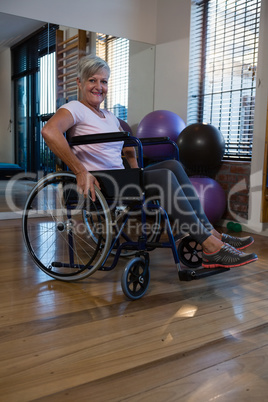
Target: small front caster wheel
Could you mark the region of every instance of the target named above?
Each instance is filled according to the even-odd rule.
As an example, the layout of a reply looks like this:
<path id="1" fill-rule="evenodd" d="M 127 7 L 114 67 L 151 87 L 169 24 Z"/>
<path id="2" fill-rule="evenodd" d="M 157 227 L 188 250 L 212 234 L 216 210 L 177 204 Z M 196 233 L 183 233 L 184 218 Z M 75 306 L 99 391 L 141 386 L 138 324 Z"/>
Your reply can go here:
<path id="1" fill-rule="evenodd" d="M 128 262 L 124 270 L 121 280 L 121 285 L 123 292 L 128 299 L 132 300 L 136 300 L 142 297 L 146 292 L 149 285 L 150 280 L 150 276 L 149 263 L 144 260 L 144 259 L 140 257 L 136 257 Z"/>
<path id="2" fill-rule="evenodd" d="M 187 236 L 182 239 L 179 244 L 177 250 L 179 259 L 181 263 L 190 268 L 197 268 L 201 266 L 202 264 L 202 248 L 200 244 L 190 236 Z"/>

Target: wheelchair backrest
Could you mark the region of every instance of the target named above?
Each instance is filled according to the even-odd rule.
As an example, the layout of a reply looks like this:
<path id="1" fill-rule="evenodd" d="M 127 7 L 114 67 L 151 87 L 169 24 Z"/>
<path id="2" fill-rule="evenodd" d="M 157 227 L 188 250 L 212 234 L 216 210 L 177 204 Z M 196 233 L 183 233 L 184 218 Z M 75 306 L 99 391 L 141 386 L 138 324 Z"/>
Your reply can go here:
<path id="1" fill-rule="evenodd" d="M 119 169 L 111 170 L 95 171 L 89 172 L 94 175 L 100 184 L 101 190 L 104 196 L 108 200 L 114 200 L 114 199 L 122 201 L 135 200 L 142 200 L 144 195 L 143 176 L 143 168 L 136 168 L 134 169 Z"/>

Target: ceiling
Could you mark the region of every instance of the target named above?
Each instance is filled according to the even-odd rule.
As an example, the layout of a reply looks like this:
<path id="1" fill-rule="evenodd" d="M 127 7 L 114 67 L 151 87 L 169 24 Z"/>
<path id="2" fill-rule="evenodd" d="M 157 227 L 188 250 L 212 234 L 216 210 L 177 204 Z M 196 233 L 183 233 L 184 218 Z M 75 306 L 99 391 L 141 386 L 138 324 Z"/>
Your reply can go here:
<path id="1" fill-rule="evenodd" d="M 34 20 L 26 18 L 3 13 L 0 13 L 0 52 L 12 46 L 45 24 L 45 22 L 41 21 Z"/>

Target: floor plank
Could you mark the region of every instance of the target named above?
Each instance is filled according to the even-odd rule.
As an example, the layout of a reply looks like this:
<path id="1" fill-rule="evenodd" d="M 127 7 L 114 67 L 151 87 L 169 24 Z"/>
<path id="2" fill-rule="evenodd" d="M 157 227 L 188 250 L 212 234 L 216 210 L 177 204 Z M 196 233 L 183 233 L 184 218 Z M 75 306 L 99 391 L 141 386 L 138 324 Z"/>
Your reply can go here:
<path id="1" fill-rule="evenodd" d="M 1 357 L 0 374 L 0 401 L 105 401 L 207 401 L 216 399 L 220 401 L 264 401 L 268 391 L 268 308 L 267 238 L 255 235 L 255 244 L 249 248 L 259 253 L 259 260 L 247 266 L 231 270 L 223 274 L 191 282 L 180 282 L 170 250 L 156 250 L 150 253 L 151 281 L 148 292 L 142 299 L 134 302 L 126 300 L 120 286 L 121 275 L 127 259 L 121 258 L 117 268 L 110 272 L 97 272 L 91 277 L 76 283 L 67 283 L 51 279 L 36 267 L 25 249 L 21 235 L 20 220 L 0 221 L 0 252 L 2 263 L 0 282 L 0 353 Z"/>

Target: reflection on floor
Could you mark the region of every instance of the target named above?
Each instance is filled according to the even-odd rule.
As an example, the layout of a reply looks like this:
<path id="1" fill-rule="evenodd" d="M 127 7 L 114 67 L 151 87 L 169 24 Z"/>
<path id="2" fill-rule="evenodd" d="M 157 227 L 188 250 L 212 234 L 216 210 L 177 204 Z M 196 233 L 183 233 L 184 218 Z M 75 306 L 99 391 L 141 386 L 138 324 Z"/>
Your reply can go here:
<path id="1" fill-rule="evenodd" d="M 15 218 L 16 214 L 19 214 L 21 210 L 23 210 L 26 200 L 31 190 L 35 183 L 34 181 L 28 180 L 18 180 L 12 179 L 14 180 L 0 180 L 0 219 Z"/>
<path id="2" fill-rule="evenodd" d="M 255 242 L 249 249 L 259 254 L 259 260 L 244 267 L 232 269 L 226 273 L 190 282 L 179 282 L 171 251 L 160 249 L 150 252 L 151 281 L 147 293 L 139 301 L 128 301 L 122 293 L 120 282 L 122 273 L 130 258 L 121 258 L 116 268 L 109 272 L 96 272 L 90 277 L 78 282 L 68 283 L 50 278 L 37 268 L 25 248 L 21 233 L 21 220 L 0 221 L 0 253 L 1 257 L 0 296 L 0 377 L 1 401 L 71 401 L 117 402 L 122 401 L 166 402 L 171 401 L 189 402 L 226 401 L 260 402 L 267 400 L 268 386 L 268 255 L 267 238 L 256 234 Z"/>

